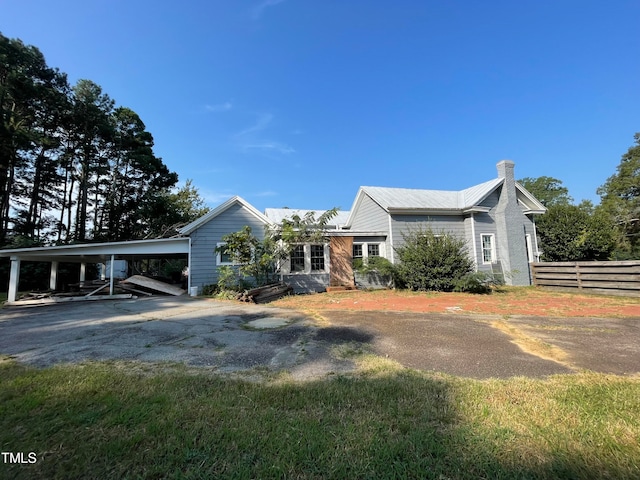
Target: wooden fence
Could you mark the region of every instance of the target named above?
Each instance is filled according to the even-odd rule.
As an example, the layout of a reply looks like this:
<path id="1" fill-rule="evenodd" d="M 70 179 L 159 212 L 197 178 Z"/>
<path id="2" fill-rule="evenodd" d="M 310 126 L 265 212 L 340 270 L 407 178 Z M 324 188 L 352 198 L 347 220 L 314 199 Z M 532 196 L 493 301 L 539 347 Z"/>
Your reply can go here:
<path id="1" fill-rule="evenodd" d="M 557 290 L 576 290 L 586 293 L 592 293 L 610 295 L 633 296 L 640 297 L 640 261 L 604 261 L 600 262 L 544 262 L 531 264 L 534 285 Z"/>

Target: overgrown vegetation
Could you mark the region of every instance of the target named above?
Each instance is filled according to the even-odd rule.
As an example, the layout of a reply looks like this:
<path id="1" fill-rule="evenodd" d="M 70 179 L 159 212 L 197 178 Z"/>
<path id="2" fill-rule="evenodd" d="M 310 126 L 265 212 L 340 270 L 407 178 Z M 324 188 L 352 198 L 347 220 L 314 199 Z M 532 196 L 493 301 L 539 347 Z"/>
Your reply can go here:
<path id="1" fill-rule="evenodd" d="M 309 243 L 325 243 L 327 239 L 326 230 L 329 221 L 337 215 L 338 209 L 334 208 L 321 213 L 316 219 L 316 212 L 311 211 L 302 216 L 294 214 L 289 218 L 284 218 L 280 224 L 266 226 L 262 237 L 256 236 L 250 227 L 246 226 L 239 231 L 224 235 L 221 240 L 225 244 L 215 248 L 217 252 L 228 255 L 235 264 L 231 269 L 238 274 L 234 285 L 227 281 L 224 285 L 234 289 L 242 289 L 251 284 L 259 286 L 273 282 L 277 277 L 284 261 L 288 259 L 294 246 Z"/>
<path id="2" fill-rule="evenodd" d="M 395 267 L 396 284 L 401 288 L 406 288 L 416 291 L 451 291 L 455 288 L 458 281 L 473 271 L 474 265 L 468 252 L 465 240 L 446 232 L 435 233 L 434 230 L 421 228 L 407 233 L 403 233 L 403 245 L 395 249 L 399 262 Z"/>
<path id="3" fill-rule="evenodd" d="M 504 285 L 504 281 L 491 273 L 478 271 L 476 272 L 469 273 L 459 279 L 455 283 L 454 292 L 464 292 L 478 294 L 488 294 L 503 285 Z"/>
<path id="4" fill-rule="evenodd" d="M 562 186 L 562 181 L 551 177 L 525 178 L 518 181 L 548 208 L 548 212 L 538 218 L 537 224 L 543 261 L 614 260 L 640 259 L 640 133 L 636 133 L 634 137 L 635 145 L 631 146 L 623 156 L 616 170 L 597 191 L 601 199 L 600 205 L 594 205 L 586 199 L 575 205 L 566 187 Z"/>
<path id="5" fill-rule="evenodd" d="M 516 378 L 508 380 L 477 381 L 403 369 L 389 361 L 355 354 L 365 369 L 360 375 L 299 383 L 280 376 L 260 384 L 166 366 L 162 369 L 138 364 L 90 364 L 34 370 L 8 362 L 0 363 L 0 444 L 5 452 L 36 452 L 36 464 L 1 464 L 1 476 L 14 479 L 119 478 L 301 478 L 556 479 L 601 478 L 632 479 L 640 477 L 640 380 L 587 373 L 539 380 Z"/>

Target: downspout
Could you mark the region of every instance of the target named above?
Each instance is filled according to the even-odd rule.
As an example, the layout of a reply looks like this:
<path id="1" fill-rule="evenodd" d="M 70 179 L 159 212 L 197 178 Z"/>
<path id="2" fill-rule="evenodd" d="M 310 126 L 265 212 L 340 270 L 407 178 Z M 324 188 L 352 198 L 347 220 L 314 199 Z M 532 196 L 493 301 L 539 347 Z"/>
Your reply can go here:
<path id="1" fill-rule="evenodd" d="M 534 259 L 536 262 L 540 262 L 540 254 L 538 245 L 537 234 L 536 224 L 534 215 L 532 215 L 532 219 L 534 235 L 535 249 L 534 255 Z"/>
<path id="2" fill-rule="evenodd" d="M 393 241 L 392 222 L 391 216 L 389 213 L 388 215 L 389 232 L 390 252 L 390 259 L 391 263 L 395 263 L 394 256 L 394 245 Z"/>
<path id="3" fill-rule="evenodd" d="M 190 295 L 191 290 L 191 286 L 192 266 L 191 264 L 192 260 L 192 241 L 191 236 L 189 236 L 188 262 L 187 287 L 187 291 Z"/>
<path id="4" fill-rule="evenodd" d="M 477 273 L 478 269 L 478 262 L 477 251 L 476 240 L 475 223 L 475 219 L 474 214 L 475 213 L 471 212 L 471 224 L 472 242 L 472 246 L 474 261 L 475 270 Z"/>

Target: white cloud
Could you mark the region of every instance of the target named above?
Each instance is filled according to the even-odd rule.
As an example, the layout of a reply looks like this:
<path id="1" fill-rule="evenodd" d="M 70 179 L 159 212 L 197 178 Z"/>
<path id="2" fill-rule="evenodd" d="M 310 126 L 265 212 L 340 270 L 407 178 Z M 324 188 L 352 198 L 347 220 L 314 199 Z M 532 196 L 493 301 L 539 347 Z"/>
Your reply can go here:
<path id="1" fill-rule="evenodd" d="M 237 137 L 244 136 L 250 133 L 261 131 L 267 128 L 273 119 L 273 115 L 269 113 L 262 113 L 264 114 L 259 114 L 255 124 L 247 128 L 236 134 Z"/>
<path id="2" fill-rule="evenodd" d="M 234 107 L 233 106 L 231 102 L 226 102 L 222 104 L 212 105 L 205 105 L 205 110 L 212 112 L 221 112 L 230 110 Z"/>
<path id="3" fill-rule="evenodd" d="M 245 151 L 254 150 L 261 150 L 267 152 L 276 152 L 284 154 L 289 154 L 297 152 L 292 147 L 286 144 L 280 142 L 270 141 L 267 141 L 259 143 L 242 145 L 242 149 Z"/>
<path id="4" fill-rule="evenodd" d="M 267 8 L 272 7 L 281 3 L 286 0 L 263 0 L 262 2 L 253 7 L 251 11 L 251 15 L 254 20 L 258 20 L 262 15 Z"/>

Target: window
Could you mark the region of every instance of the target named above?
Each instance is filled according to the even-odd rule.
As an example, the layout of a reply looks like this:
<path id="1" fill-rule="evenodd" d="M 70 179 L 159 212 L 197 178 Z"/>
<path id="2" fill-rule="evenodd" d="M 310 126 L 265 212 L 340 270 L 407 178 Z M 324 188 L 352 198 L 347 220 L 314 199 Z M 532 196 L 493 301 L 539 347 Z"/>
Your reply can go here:
<path id="1" fill-rule="evenodd" d="M 379 243 L 353 243 L 353 265 L 355 266 L 358 264 L 366 264 L 369 257 L 378 257 L 383 256 L 383 244 Z"/>
<path id="2" fill-rule="evenodd" d="M 304 245 L 296 245 L 292 250 L 290 258 L 290 272 L 303 272 L 305 266 Z"/>
<path id="3" fill-rule="evenodd" d="M 362 261 L 363 257 L 363 245 L 361 244 L 353 244 L 353 251 L 352 249 L 353 255 L 352 254 L 353 261 L 353 265 L 355 265 L 357 261 Z"/>
<path id="4" fill-rule="evenodd" d="M 488 264 L 496 262 L 495 248 L 494 241 L 494 234 L 481 234 L 482 256 L 483 264 Z"/>
<path id="5" fill-rule="evenodd" d="M 234 265 L 234 263 L 232 259 L 230 254 L 223 250 L 221 251 L 215 250 L 216 256 L 216 264 L 219 265 Z M 219 243 L 217 243 L 217 247 L 221 247 L 227 244 L 223 242 Z"/>
<path id="6" fill-rule="evenodd" d="M 311 245 L 311 253 L 310 257 L 311 263 L 311 271 L 324 271 L 325 267 L 324 258 L 324 245 Z"/>

